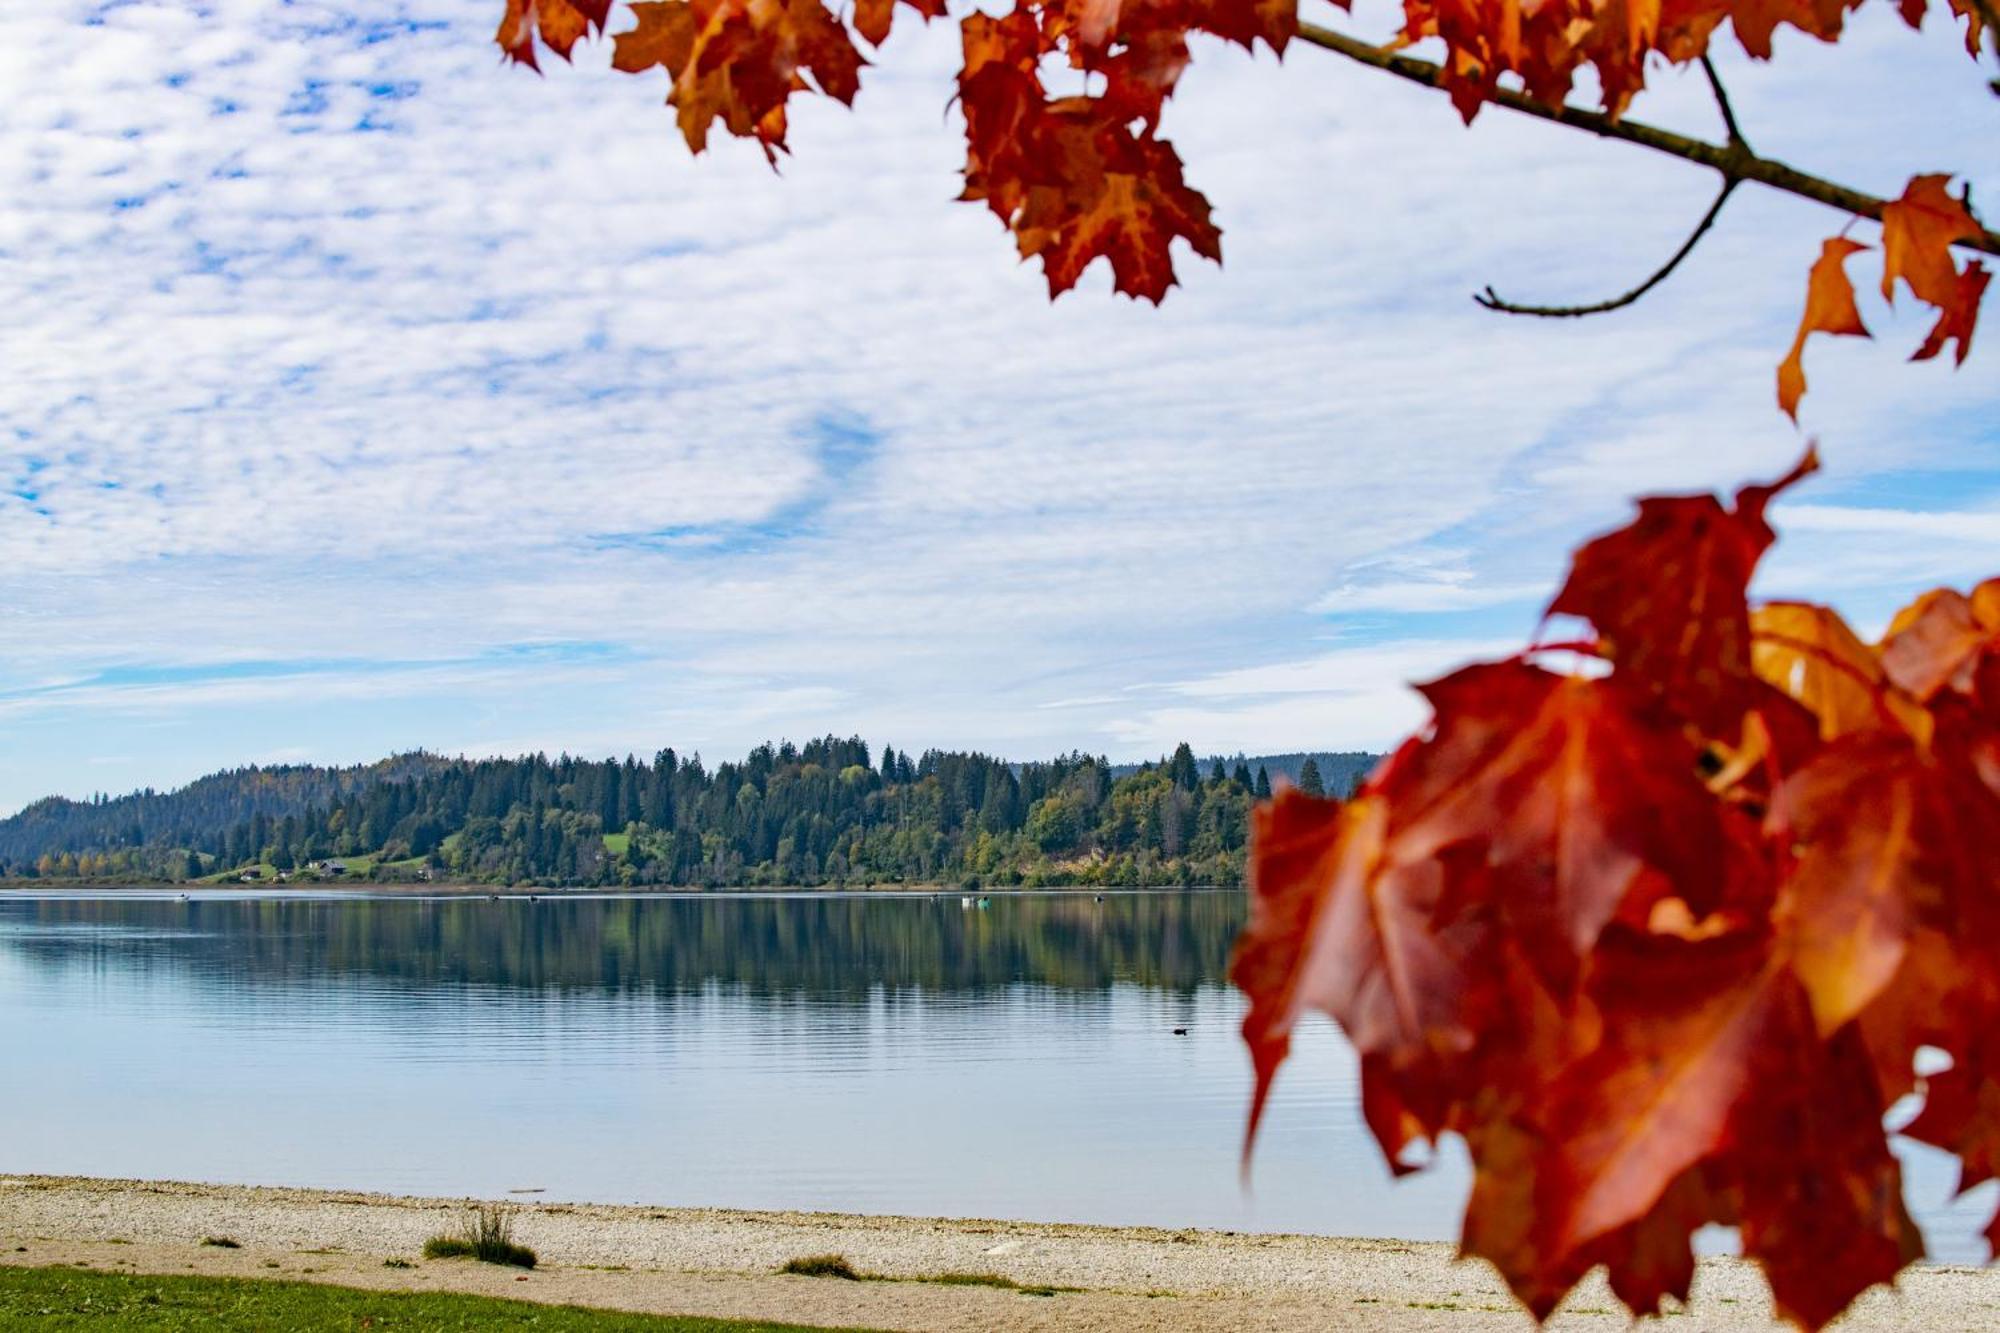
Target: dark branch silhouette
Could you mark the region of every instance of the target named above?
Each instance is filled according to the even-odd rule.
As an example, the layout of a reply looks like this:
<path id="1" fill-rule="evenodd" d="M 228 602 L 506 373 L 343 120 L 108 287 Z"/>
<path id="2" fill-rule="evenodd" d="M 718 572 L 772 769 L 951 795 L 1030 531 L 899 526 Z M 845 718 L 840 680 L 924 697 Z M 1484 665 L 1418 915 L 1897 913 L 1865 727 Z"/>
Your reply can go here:
<path id="1" fill-rule="evenodd" d="M 1672 274 L 1694 249 L 1715 221 L 1739 182 L 1727 179 L 1711 206 L 1681 247 L 1658 269 L 1640 284 L 1615 297 L 1595 303 L 1576 305 L 1525 305 L 1502 299 L 1491 286 L 1472 298 L 1482 307 L 1502 313 L 1547 318 L 1574 318 L 1609 312 L 1632 304 Z"/>
<path id="2" fill-rule="evenodd" d="M 1756 154 L 1741 140 L 1717 144 L 1646 124 L 1564 104 L 1548 105 L 1517 91 L 1501 88 L 1489 92 L 1487 101 L 1509 110 L 1584 131 L 1605 138 L 1634 144 L 1715 170 L 1727 182 L 1753 182 L 1878 222 L 1888 201 Z M 1300 23 L 1299 39 L 1425 87 L 1443 88 L 1442 70 L 1438 65 L 1382 48 L 1318 24 Z M 2000 233 L 1984 227 L 1978 235 L 1955 242 L 1958 247 L 2000 256 Z M 1992 0 L 1979 0 L 1990 9 Z"/>

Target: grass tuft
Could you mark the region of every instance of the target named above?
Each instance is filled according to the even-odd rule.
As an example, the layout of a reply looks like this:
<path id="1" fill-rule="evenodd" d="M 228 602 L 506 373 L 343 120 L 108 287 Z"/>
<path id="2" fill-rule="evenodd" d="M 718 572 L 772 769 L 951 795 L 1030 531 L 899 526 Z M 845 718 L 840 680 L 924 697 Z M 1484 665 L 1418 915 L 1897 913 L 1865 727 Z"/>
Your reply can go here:
<path id="1" fill-rule="evenodd" d="M 1033 1284 L 1024 1284 L 1006 1276 L 997 1274 L 952 1272 L 919 1279 L 923 1281 L 950 1286 L 981 1286 L 1039 1296 L 1053 1296 L 1061 1292 L 1075 1292 L 1080 1288 Z"/>
<path id="2" fill-rule="evenodd" d="M 204 1236 L 200 1242 L 201 1246 L 229 1249 L 241 1249 L 240 1243 L 232 1238 L 225 1236 Z"/>
<path id="3" fill-rule="evenodd" d="M 538 1258 L 531 1248 L 514 1242 L 512 1236 L 512 1218 L 505 1209 L 497 1206 L 481 1206 L 468 1211 L 458 1233 L 439 1233 L 426 1241 L 423 1251 L 424 1257 L 433 1259 L 468 1257 L 484 1262 L 533 1269 Z"/>
<path id="4" fill-rule="evenodd" d="M 783 1274 L 817 1277 L 829 1277 L 858 1282 L 863 1277 L 845 1257 L 833 1254 L 822 1254 L 794 1258 L 786 1262 L 778 1271 Z"/>

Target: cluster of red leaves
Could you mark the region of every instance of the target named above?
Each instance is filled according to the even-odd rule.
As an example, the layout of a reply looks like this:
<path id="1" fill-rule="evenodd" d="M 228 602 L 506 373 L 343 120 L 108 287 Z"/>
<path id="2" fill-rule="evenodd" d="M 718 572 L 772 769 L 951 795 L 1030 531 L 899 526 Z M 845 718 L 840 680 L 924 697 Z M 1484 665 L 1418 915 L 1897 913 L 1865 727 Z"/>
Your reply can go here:
<path id="1" fill-rule="evenodd" d="M 1922 360 L 1935 357 L 1948 341 L 1956 341 L 1956 363 L 1962 364 L 1969 352 L 1978 310 L 1991 276 L 1982 261 L 1970 260 L 1960 269 L 1951 253 L 1954 242 L 1979 236 L 1981 229 L 1964 200 L 1948 193 L 1948 176 L 1932 174 L 1913 178 L 1902 197 L 1884 206 L 1882 222 L 1883 267 L 1881 289 L 1885 300 L 1893 301 L 1899 278 L 1917 299 L 1939 310 L 1937 322 L 1911 359 Z M 1806 387 L 1802 358 L 1807 339 L 1814 333 L 1868 337 L 1845 266 L 1849 257 L 1870 247 L 1842 236 L 1828 239 L 1809 274 L 1806 307 L 1790 351 L 1777 370 L 1780 407 L 1796 419 L 1797 404 Z"/>
<path id="2" fill-rule="evenodd" d="M 1922 1253 L 1882 1123 L 1892 1102 L 1921 1091 L 1925 1109 L 1904 1133 L 1960 1155 L 1966 1189 L 2000 1171 L 2000 787 L 2000 582 L 1925 595 L 1870 647 L 1825 606 L 1746 603 L 1746 585 L 1773 536 L 1764 514 L 1771 497 L 1816 465 L 1810 454 L 1791 478 L 1741 490 L 1730 508 L 1711 496 L 1646 498 L 1633 524 L 1585 545 L 1550 609 L 1594 627 L 1589 670 L 1560 674 L 1526 657 L 1468 667 L 1421 688 L 1435 715 L 1344 803 L 1286 790 L 1255 812 L 1252 849 L 1253 909 L 1232 970 L 1252 1004 L 1243 1026 L 1258 1076 L 1252 1131 L 1295 1024 L 1308 1009 L 1332 1014 L 1361 1055 L 1363 1114 L 1395 1170 L 1413 1143 L 1458 1133 L 1476 1169 L 1462 1249 L 1492 1261 L 1535 1316 L 1546 1316 L 1589 1269 L 1607 1264 L 1613 1290 L 1637 1313 L 1689 1293 L 1692 1230 L 1711 1221 L 1740 1227 L 1745 1252 L 1765 1267 L 1781 1312 L 1814 1329 Z M 1949 1053 L 1950 1071 L 1919 1080 L 1912 1059 L 1923 1045 Z"/>
<path id="3" fill-rule="evenodd" d="M 1446 43 L 1445 84 L 1462 116 L 1470 122 L 1499 85 L 1502 75 L 1515 75 L 1530 96 L 1553 105 L 1567 97 L 1582 69 L 1594 71 L 1606 110 L 1618 115 L 1644 87 L 1646 59 L 1656 56 L 1684 65 L 1705 55 L 1713 35 L 1726 21 L 1747 54 L 1769 60 L 1775 29 L 1784 24 L 1831 43 L 1840 37 L 1846 16 L 1864 0 L 1547 0 L 1539 4 L 1516 0 L 1405 0 L 1405 43 L 1436 37 Z M 1975 0 L 1948 0 L 1951 12 L 1966 23 L 1966 49 L 1977 59 L 1984 29 Z M 1927 0 L 1899 0 L 1899 11 L 1912 28 L 1922 25 Z"/>
<path id="4" fill-rule="evenodd" d="M 1281 55 L 1298 29 L 1297 0 L 1016 0 L 1004 16 L 973 11 L 961 21 L 963 60 L 957 87 L 967 137 L 964 200 L 984 203 L 1011 232 L 1022 259 L 1040 259 L 1052 297 L 1070 289 L 1097 259 L 1109 261 L 1115 290 L 1158 303 L 1176 281 L 1171 248 L 1178 239 L 1202 257 L 1220 262 L 1220 235 L 1206 198 L 1186 182 L 1177 150 L 1158 134 L 1161 113 L 1191 59 L 1189 38 L 1201 32 L 1252 50 L 1259 40 Z M 1438 39 L 1445 45 L 1444 85 L 1468 123 L 1507 77 L 1549 105 L 1562 103 L 1585 71 L 1594 76 L 1615 115 L 1643 88 L 1647 60 L 1696 61 L 1725 21 L 1752 56 L 1769 58 L 1773 31 L 1782 24 L 1833 41 L 1858 0 L 1405 0 L 1404 43 Z M 898 0 L 857 0 L 846 16 L 823 0 L 633 0 L 637 26 L 616 36 L 613 64 L 627 73 L 664 69 L 682 136 L 699 153 L 717 120 L 731 135 L 756 139 L 773 163 L 786 147 L 787 109 L 792 94 L 814 91 L 851 105 L 867 61 L 856 39 L 876 47 L 888 38 Z M 1957 269 L 1948 247 L 1980 233 L 1963 201 L 1946 195 L 1943 177 L 1921 176 L 1884 218 L 1885 295 L 1898 275 L 1941 314 L 1918 359 L 1954 340 L 1962 363 L 1988 276 L 1980 263 Z M 567 59 L 578 38 L 604 29 L 612 0 L 508 0 L 496 39 L 509 58 L 535 68 L 540 46 Z M 1793 415 L 1805 384 L 1800 354 L 1811 333 L 1865 334 L 1842 263 L 1857 243 L 1836 238 L 1812 273 L 1805 316 L 1778 378 L 1781 405 Z M 1976 0 L 1947 0 L 1976 58 L 1983 36 Z M 1044 74 L 1067 69 L 1084 92 L 1052 93 Z M 899 0 L 927 21 L 945 14 L 944 0 Z M 1922 21 L 1926 0 L 1898 0 L 1912 26 Z"/>

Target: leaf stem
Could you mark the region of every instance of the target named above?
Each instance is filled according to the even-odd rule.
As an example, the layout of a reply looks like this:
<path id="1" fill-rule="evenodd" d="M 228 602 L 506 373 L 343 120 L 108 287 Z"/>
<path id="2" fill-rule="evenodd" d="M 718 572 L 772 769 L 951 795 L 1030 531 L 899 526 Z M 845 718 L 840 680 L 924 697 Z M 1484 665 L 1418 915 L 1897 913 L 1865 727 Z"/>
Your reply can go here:
<path id="1" fill-rule="evenodd" d="M 1634 144 L 1715 170 L 1726 180 L 1753 182 L 1879 222 L 1886 200 L 1756 154 L 1741 142 L 1720 145 L 1661 128 L 1565 104 L 1547 105 L 1513 89 L 1493 89 L 1487 100 L 1509 110 L 1567 126 L 1605 138 Z M 1425 87 L 1442 88 L 1442 70 L 1438 65 L 1384 49 L 1321 25 L 1300 22 L 1299 39 Z M 1979 235 L 1955 242 L 1961 247 L 2000 256 L 2000 233 L 1982 227 Z"/>

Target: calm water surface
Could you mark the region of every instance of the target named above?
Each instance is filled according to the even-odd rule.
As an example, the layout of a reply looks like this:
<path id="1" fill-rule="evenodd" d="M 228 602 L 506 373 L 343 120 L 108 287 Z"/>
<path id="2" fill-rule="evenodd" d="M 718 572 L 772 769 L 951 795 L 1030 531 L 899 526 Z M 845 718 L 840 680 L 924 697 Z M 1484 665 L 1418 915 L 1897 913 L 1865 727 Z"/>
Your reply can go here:
<path id="1" fill-rule="evenodd" d="M 493 1196 L 539 1188 L 542 1198 L 1154 1224 L 1451 1239 L 1469 1178 L 1454 1152 L 1418 1177 L 1392 1183 L 1360 1122 L 1353 1055 L 1328 1024 L 1305 1032 L 1275 1094 L 1246 1194 L 1236 1171 L 1250 1073 L 1235 1030 L 1243 1005 L 1223 976 L 1243 903 L 1235 892 L 993 895 L 986 910 L 919 895 L 484 898 L 268 897 L 222 893 L 0 899 L 0 1169 Z M 1911 1149 L 1912 1202 L 1942 1258 L 1983 1259 L 1981 1203 L 1946 1208 L 1953 1172 L 1942 1156 Z"/>

